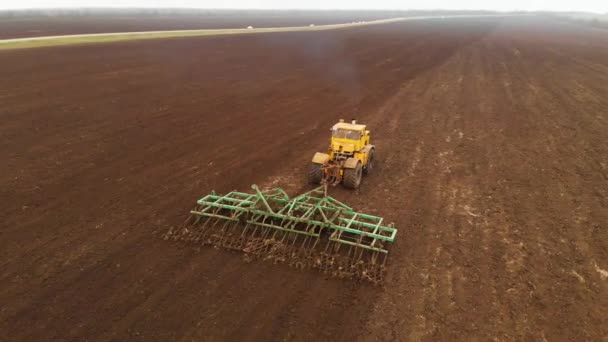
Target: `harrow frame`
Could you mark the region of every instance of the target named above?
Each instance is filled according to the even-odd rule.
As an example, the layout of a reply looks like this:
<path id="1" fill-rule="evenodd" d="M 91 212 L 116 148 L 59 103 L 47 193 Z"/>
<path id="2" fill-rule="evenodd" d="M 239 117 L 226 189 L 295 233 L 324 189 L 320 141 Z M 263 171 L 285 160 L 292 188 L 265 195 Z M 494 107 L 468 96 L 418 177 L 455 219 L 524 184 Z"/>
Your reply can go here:
<path id="1" fill-rule="evenodd" d="M 192 241 L 242 251 L 250 258 L 261 257 L 279 262 L 287 261 L 292 265 L 303 268 L 309 267 L 318 268 L 337 276 L 358 278 L 378 282 L 382 281 L 386 256 L 388 251 L 385 246 L 394 242 L 397 232 L 393 224 L 383 225 L 383 218 L 377 216 L 356 212 L 352 208 L 330 196 L 326 196 L 323 185 L 291 199 L 281 188 L 261 190 L 256 185 L 252 185 L 253 193 L 233 191 L 221 196 L 213 192 L 198 200 L 196 208 L 191 211 L 191 215 L 182 227 L 170 230 L 164 237 L 168 239 Z M 325 246 L 320 246 L 324 240 Z"/>

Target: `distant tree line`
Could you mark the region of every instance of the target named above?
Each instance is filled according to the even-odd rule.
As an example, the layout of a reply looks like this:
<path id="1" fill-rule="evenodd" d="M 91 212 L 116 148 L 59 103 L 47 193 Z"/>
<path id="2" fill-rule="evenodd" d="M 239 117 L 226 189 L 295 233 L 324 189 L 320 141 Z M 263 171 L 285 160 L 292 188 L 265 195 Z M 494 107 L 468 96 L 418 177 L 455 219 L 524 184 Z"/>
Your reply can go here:
<path id="1" fill-rule="evenodd" d="M 576 13 L 561 13 L 554 16 L 555 18 L 577 24 L 581 24 L 603 29 L 608 29 L 608 13 L 604 14 L 577 13 Z"/>

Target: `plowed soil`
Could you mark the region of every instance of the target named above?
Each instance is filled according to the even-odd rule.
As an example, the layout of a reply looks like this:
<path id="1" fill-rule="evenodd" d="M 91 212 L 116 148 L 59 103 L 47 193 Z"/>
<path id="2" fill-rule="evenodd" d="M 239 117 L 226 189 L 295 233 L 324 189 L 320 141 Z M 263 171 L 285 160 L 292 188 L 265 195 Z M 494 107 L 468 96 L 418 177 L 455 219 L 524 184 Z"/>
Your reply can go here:
<path id="1" fill-rule="evenodd" d="M 535 17 L 495 19 L 452 19 L 397 23 L 344 30 L 158 40 L 0 52 L 0 185 L 0 333 L 7 340 L 363 340 L 463 340 L 598 341 L 608 338 L 608 32 Z M 329 126 L 342 117 L 368 123 L 377 146 L 379 166 L 355 192 L 334 188 L 332 195 L 362 211 L 385 217 L 400 229 L 389 259 L 387 278 L 383 286 L 361 284 L 263 262 L 245 263 L 240 254 L 161 240 L 168 227 L 180 225 L 197 199 L 211 191 L 247 190 L 251 183 L 282 186 L 291 194 L 308 189 L 304 175 L 313 152 L 326 149 Z"/>

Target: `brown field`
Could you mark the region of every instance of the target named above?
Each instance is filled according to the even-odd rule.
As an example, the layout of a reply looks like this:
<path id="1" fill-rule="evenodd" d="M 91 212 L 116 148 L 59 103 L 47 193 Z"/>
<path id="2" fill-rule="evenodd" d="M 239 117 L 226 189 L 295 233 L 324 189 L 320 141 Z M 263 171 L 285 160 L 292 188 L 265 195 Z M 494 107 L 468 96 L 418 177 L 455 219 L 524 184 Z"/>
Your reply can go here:
<path id="1" fill-rule="evenodd" d="M 289 340 L 600 341 L 608 339 L 608 32 L 539 17 L 495 19 L 450 19 L 389 24 L 341 30 L 159 40 L 0 52 L 0 154 L 3 160 L 0 176 L 0 332 L 5 340 Z M 160 235 L 186 218 L 196 199 L 211 191 L 247 190 L 251 183 L 282 186 L 291 194 L 308 189 L 304 176 L 312 153 L 326 148 L 329 126 L 340 117 L 355 117 L 371 126 L 381 164 L 356 193 L 335 187 L 331 194 L 360 210 L 385 217 L 400 229 L 383 286 L 361 284 L 262 262 L 244 263 L 240 254 L 161 240 Z"/>

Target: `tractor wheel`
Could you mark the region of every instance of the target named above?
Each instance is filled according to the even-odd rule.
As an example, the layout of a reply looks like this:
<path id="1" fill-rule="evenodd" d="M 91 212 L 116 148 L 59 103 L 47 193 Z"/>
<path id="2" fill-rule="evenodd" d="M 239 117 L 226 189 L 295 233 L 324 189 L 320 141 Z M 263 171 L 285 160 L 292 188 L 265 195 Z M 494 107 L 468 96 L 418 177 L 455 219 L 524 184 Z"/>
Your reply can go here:
<path id="1" fill-rule="evenodd" d="M 344 172 L 343 185 L 347 188 L 351 189 L 355 189 L 359 188 L 362 176 L 362 164 L 359 162 L 355 168 L 349 169 L 345 169 Z"/>
<path id="2" fill-rule="evenodd" d="M 309 183 L 312 184 L 319 184 L 322 182 L 323 176 L 323 165 L 321 164 L 312 163 L 309 169 L 308 178 Z"/>
<path id="3" fill-rule="evenodd" d="M 367 164 L 364 168 L 363 171 L 365 175 L 371 174 L 373 170 L 375 165 L 375 149 L 371 149 L 368 155 L 368 159 Z"/>

